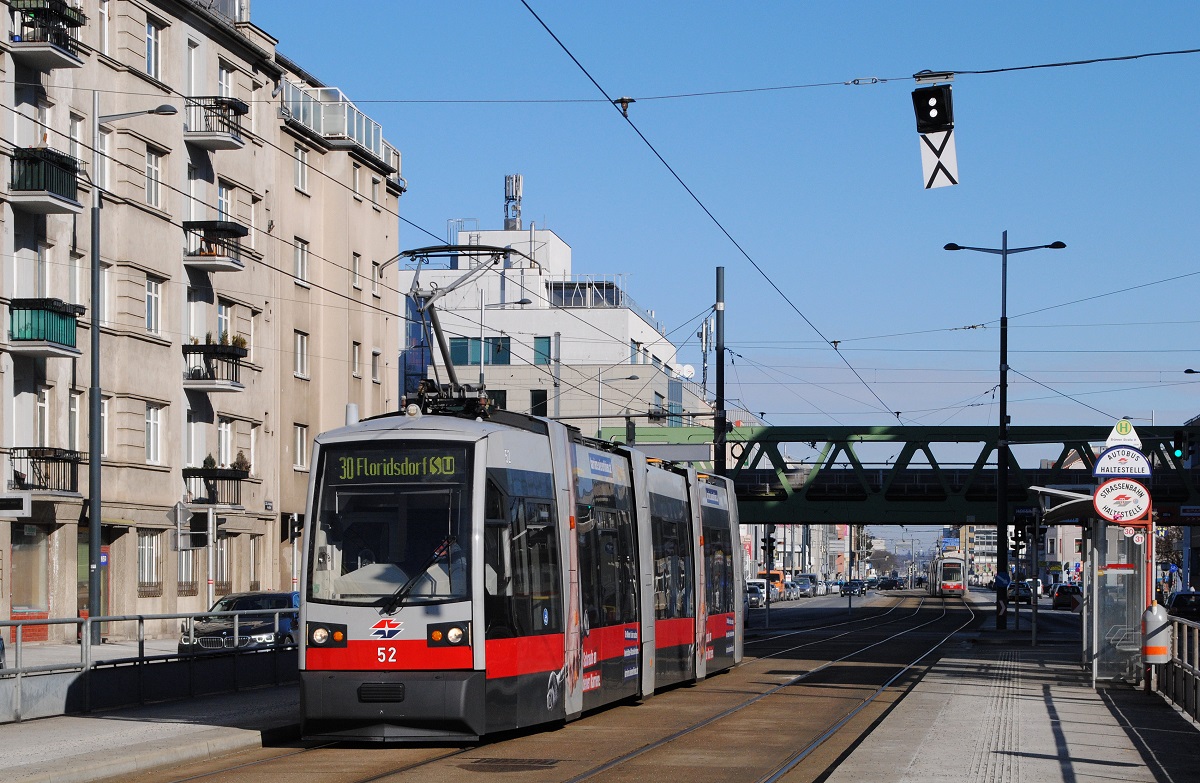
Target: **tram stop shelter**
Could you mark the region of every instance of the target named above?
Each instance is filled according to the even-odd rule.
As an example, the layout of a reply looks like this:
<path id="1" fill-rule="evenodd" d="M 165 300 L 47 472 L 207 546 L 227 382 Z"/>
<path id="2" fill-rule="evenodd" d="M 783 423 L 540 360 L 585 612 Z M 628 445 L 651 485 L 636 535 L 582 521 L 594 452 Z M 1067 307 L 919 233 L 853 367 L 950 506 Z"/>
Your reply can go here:
<path id="1" fill-rule="evenodd" d="M 1097 681 L 1140 682 L 1146 674 L 1142 654 L 1142 614 L 1150 604 L 1153 554 L 1152 548 L 1153 536 L 1149 521 L 1110 523 L 1096 514 L 1091 493 L 1036 487 L 1042 495 L 1043 525 L 1078 524 L 1083 528 L 1083 559 L 1081 664 L 1091 670 L 1093 688 Z"/>

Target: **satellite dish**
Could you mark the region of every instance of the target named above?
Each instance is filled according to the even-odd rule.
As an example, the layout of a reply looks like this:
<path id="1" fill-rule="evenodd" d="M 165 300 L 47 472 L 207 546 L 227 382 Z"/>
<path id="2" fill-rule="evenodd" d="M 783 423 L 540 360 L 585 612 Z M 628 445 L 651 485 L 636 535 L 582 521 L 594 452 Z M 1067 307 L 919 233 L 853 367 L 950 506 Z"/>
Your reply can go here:
<path id="1" fill-rule="evenodd" d="M 680 375 L 685 379 L 692 379 L 695 375 L 696 372 L 695 367 L 689 364 L 685 364 L 680 370 Z"/>

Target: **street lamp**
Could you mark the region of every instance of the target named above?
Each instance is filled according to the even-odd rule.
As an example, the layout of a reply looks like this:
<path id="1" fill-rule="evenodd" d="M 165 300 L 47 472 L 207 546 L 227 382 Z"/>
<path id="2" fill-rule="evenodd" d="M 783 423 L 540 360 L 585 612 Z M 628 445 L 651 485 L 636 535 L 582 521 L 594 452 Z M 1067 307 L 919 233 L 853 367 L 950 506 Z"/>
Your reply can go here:
<path id="1" fill-rule="evenodd" d="M 597 438 L 601 437 L 602 423 L 602 390 L 604 382 L 602 375 L 604 368 L 600 368 L 597 372 L 598 393 L 597 396 Z M 623 380 L 632 381 L 639 380 L 639 376 L 635 374 L 621 378 L 608 380 Z"/>
<path id="2" fill-rule="evenodd" d="M 522 306 L 532 304 L 532 300 L 527 298 L 523 298 L 514 302 L 503 302 L 489 305 L 485 305 L 484 300 L 485 291 L 481 286 L 479 293 L 480 297 L 479 330 L 480 355 L 479 378 L 479 383 L 482 387 L 484 383 L 484 366 L 485 362 L 484 337 L 484 313 L 485 309 L 502 309 L 510 305 L 517 305 Z"/>
<path id="3" fill-rule="evenodd" d="M 1042 249 L 1066 249 L 1066 244 L 1058 240 L 1049 244 L 1009 249 L 1006 229 L 1002 234 L 1002 243 L 999 249 L 963 246 L 953 243 L 945 244 L 944 249 L 949 251 L 968 250 L 1001 256 L 1002 266 L 1000 341 L 999 429 L 997 451 L 997 578 L 1003 575 L 1006 582 L 1008 573 L 1008 536 L 1007 479 L 1009 459 L 1007 400 L 1007 261 L 1008 255 Z M 997 592 L 997 630 L 1007 629 L 1006 595 L 998 583 Z"/>
<path id="4" fill-rule="evenodd" d="M 100 361 L 101 285 L 100 244 L 100 217 L 102 205 L 102 190 L 98 175 L 101 170 L 100 141 L 100 125 L 110 122 L 148 114 L 168 116 L 177 114 L 177 108 L 169 104 L 163 104 L 151 109 L 100 116 L 99 111 L 99 91 L 93 89 L 92 102 L 92 198 L 90 234 L 91 246 L 91 297 L 89 423 L 89 571 L 88 611 L 90 619 L 101 615 L 100 553 L 102 544 L 101 527 L 101 455 L 102 451 Z M 100 624 L 93 622 L 91 626 L 91 643 L 98 644 L 102 641 Z"/>

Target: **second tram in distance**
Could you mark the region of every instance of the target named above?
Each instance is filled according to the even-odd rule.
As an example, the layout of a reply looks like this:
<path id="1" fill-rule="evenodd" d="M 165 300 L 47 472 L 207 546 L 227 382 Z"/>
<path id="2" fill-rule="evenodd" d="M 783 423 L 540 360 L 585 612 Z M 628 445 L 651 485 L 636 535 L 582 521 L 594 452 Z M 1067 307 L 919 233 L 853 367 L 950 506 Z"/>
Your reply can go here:
<path id="1" fill-rule="evenodd" d="M 320 435 L 315 441 L 304 531 L 305 559 L 301 582 L 303 638 L 299 656 L 303 736 L 382 741 L 468 741 L 493 732 L 572 719 L 604 704 L 647 696 L 667 685 L 696 680 L 736 664 L 743 654 L 743 577 L 736 500 L 730 480 L 651 460 L 635 448 L 593 440 L 558 422 L 500 411 L 485 419 L 423 413 L 411 411 L 371 419 Z"/>
<path id="2" fill-rule="evenodd" d="M 947 551 L 938 555 L 930 564 L 927 576 L 927 592 L 933 596 L 963 596 L 967 590 L 966 571 L 966 560 L 961 552 L 953 551 Z"/>

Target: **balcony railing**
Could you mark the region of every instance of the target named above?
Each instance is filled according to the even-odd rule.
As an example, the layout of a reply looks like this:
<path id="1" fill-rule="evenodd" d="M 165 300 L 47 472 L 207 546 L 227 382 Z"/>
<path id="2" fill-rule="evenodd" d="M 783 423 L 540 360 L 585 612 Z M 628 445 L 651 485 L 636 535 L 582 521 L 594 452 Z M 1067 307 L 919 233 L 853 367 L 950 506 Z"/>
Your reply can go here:
<path id="1" fill-rule="evenodd" d="M 327 140 L 349 140 L 381 161 L 385 160 L 381 125 L 356 108 L 338 88 L 308 88 L 285 80 L 283 84 L 282 107 L 285 116 Z"/>
<path id="2" fill-rule="evenodd" d="M 9 480 L 8 487 L 13 490 L 29 490 L 51 492 L 78 493 L 78 466 L 83 460 L 83 453 L 65 449 L 49 447 L 16 447 L 11 450 L 12 475 Z"/>
<path id="3" fill-rule="evenodd" d="M 34 147 L 30 148 L 17 148 L 13 150 L 11 185 L 14 206 L 42 213 L 81 212 L 83 207 L 77 200 L 77 185 L 78 161 L 69 155 L 49 148 Z"/>
<path id="4" fill-rule="evenodd" d="M 664 333 L 662 324 L 657 321 L 654 313 L 640 306 L 626 291 L 624 275 L 585 275 L 583 276 L 565 276 L 561 278 L 548 280 L 546 284 L 548 297 L 552 306 L 566 308 L 623 308 L 631 310 L 640 316 L 660 333 Z"/>
<path id="5" fill-rule="evenodd" d="M 33 299 L 15 299 L 10 302 L 10 322 L 9 339 L 12 352 L 44 356 L 77 356 L 81 353 L 76 346 L 76 332 L 77 318 L 85 312 L 84 306 L 65 303 L 58 299 L 37 298 Z"/>
<path id="6" fill-rule="evenodd" d="M 212 392 L 241 391 L 244 387 L 239 377 L 244 358 L 249 354 L 246 348 L 234 345 L 212 344 L 182 345 L 185 366 L 183 379 L 185 389 Z"/>
<path id="7" fill-rule="evenodd" d="M 80 10 L 69 5 L 63 0 L 9 0 L 9 6 L 15 12 L 17 24 L 11 35 L 13 56 L 37 68 L 79 67 L 83 64 L 78 55 L 79 48 L 76 30 L 86 24 L 87 18 Z"/>
<path id="8" fill-rule="evenodd" d="M 244 269 L 243 248 L 241 240 L 250 234 L 248 228 L 236 222 L 227 220 L 206 220 L 202 221 L 183 221 L 183 226 L 185 235 L 184 256 L 184 263 L 189 266 L 208 271 L 239 271 Z"/>
<path id="9" fill-rule="evenodd" d="M 230 468 L 184 468 L 182 474 L 193 505 L 241 506 L 241 483 L 249 477 L 249 471 Z"/>
<path id="10" fill-rule="evenodd" d="M 217 96 L 213 97 L 191 97 L 186 99 L 186 116 L 185 141 L 210 150 L 225 149 L 238 149 L 244 145 L 240 118 L 248 113 L 249 108 L 246 103 L 231 97 Z"/>

